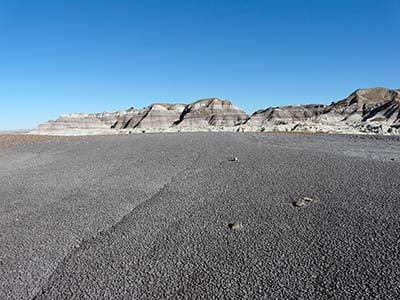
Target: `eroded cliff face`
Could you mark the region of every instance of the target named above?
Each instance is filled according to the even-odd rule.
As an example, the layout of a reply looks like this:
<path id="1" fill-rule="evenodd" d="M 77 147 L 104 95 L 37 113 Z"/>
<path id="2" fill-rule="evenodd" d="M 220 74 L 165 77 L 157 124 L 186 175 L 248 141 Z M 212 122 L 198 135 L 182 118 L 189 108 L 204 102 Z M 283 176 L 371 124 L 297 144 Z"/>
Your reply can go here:
<path id="1" fill-rule="evenodd" d="M 37 129 L 33 130 L 31 134 L 54 135 L 86 135 L 107 134 L 114 133 L 114 130 L 109 130 L 114 128 L 119 121 L 124 119 L 131 115 L 138 113 L 138 110 L 132 109 L 113 112 L 108 112 L 92 114 L 78 113 L 62 115 L 56 120 L 51 120 L 43 124 L 39 125 Z"/>
<path id="2" fill-rule="evenodd" d="M 185 109 L 186 105 L 182 104 L 168 104 L 158 103 L 151 105 L 144 110 L 142 114 L 142 118 L 137 122 L 130 122 L 126 124 L 123 128 L 127 129 L 131 128 L 150 129 L 156 129 L 169 128 L 173 126 L 175 122 L 179 120 L 180 116 Z"/>
<path id="3" fill-rule="evenodd" d="M 197 128 L 220 127 L 232 127 L 240 124 L 247 120 L 249 116 L 245 112 L 228 100 L 221 100 L 217 98 L 211 98 L 207 99 L 201 99 L 187 106 L 180 119 L 176 124 L 178 128 L 191 128 L 189 127 Z"/>
<path id="4" fill-rule="evenodd" d="M 359 89 L 346 98 L 328 105 L 316 104 L 293 106 L 271 107 L 257 111 L 250 117 L 241 109 L 229 101 L 216 98 L 201 99 L 190 104 L 177 104 L 155 103 L 143 109 L 131 109 L 108 113 L 88 114 L 74 114 L 64 115 L 54 121 L 50 121 L 41 125 L 31 133 L 35 134 L 66 135 L 110 134 L 144 132 L 189 131 L 299 131 L 316 132 L 400 134 L 400 90 L 391 90 L 384 88 L 372 88 L 370 89 Z"/>
<path id="5" fill-rule="evenodd" d="M 372 88 L 370 89 L 359 89 L 343 100 L 333 103 L 327 106 L 323 105 L 312 105 L 290 106 L 269 108 L 255 112 L 246 123 L 248 130 L 254 130 L 259 127 L 267 131 L 299 131 L 322 132 L 353 133 L 400 133 L 400 90 L 390 90 L 383 88 Z"/>
<path id="6" fill-rule="evenodd" d="M 190 104 L 178 104 L 156 103 L 140 110 L 134 109 L 125 110 L 112 113 L 86 114 L 74 114 L 64 115 L 54 121 L 50 121 L 39 126 L 36 130 L 31 132 L 35 134 L 66 135 L 100 134 L 131 133 L 138 132 L 179 131 L 205 131 L 222 130 L 225 128 L 231 128 L 246 121 L 250 117 L 245 112 L 227 100 L 223 100 L 216 98 L 210 98 L 208 99 L 202 99 Z"/>
<path id="7" fill-rule="evenodd" d="M 300 106 L 294 106 L 272 107 L 262 110 L 255 112 L 246 123 L 247 125 L 252 126 L 262 126 L 277 125 L 309 120 L 310 121 L 316 120 L 324 111 L 326 107 L 325 105 L 304 105 Z"/>
<path id="8" fill-rule="evenodd" d="M 328 109 L 326 115 L 331 116 L 340 116 L 335 118 L 341 121 L 362 131 L 373 131 L 379 133 L 394 132 L 398 133 L 400 122 L 400 92 L 397 90 L 390 90 L 383 88 L 375 88 L 373 89 L 365 89 L 357 90 L 344 100 L 331 104 Z"/>

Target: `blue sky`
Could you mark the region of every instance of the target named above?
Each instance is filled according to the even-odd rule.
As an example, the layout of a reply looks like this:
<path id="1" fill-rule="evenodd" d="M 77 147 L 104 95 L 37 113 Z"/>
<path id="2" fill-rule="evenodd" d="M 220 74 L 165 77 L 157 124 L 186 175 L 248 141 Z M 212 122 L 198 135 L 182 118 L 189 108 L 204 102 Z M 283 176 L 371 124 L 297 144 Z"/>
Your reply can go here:
<path id="1" fill-rule="evenodd" d="M 251 114 L 256 109 L 286 104 L 326 103 L 343 98 L 357 88 L 379 86 L 400 89 L 400 0 L 282 0 L 278 1 L 226 0 L 215 1 L 205 0 L 164 1 L 104 0 L 0 0 L 0 130 L 26 128 L 31 128 L 62 113 L 111 111 L 132 107 L 141 108 L 153 102 L 188 102 L 207 97 L 218 97 L 231 100 Z"/>

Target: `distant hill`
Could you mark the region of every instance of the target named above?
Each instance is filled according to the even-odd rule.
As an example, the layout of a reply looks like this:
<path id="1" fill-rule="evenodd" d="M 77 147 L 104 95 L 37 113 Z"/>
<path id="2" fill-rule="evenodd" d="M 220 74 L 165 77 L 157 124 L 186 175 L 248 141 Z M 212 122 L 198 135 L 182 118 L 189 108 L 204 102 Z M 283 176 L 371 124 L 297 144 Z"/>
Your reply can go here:
<path id="1" fill-rule="evenodd" d="M 293 106 L 271 107 L 259 110 L 249 116 L 241 109 L 228 100 L 213 98 L 202 99 L 190 104 L 176 104 L 158 103 L 152 104 L 143 109 L 136 109 L 132 108 L 115 112 L 110 112 L 91 114 L 70 114 L 60 116 L 57 120 L 44 123 L 30 133 L 35 134 L 58 135 L 80 135 L 158 132 L 197 131 L 282 131 L 286 132 L 301 131 L 312 132 L 400 134 L 400 90 L 392 90 L 384 88 L 358 89 L 346 98 L 328 105 L 312 104 Z"/>
<path id="2" fill-rule="evenodd" d="M 32 130 L 30 129 L 20 129 L 16 130 L 0 130 L 0 135 L 9 134 L 23 134 L 28 133 Z"/>

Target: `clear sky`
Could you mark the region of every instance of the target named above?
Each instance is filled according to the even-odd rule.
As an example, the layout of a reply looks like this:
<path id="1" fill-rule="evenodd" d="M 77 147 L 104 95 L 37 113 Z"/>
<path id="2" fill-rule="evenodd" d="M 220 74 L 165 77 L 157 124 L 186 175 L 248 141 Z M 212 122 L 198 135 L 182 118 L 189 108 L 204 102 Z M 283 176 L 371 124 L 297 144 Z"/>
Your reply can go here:
<path id="1" fill-rule="evenodd" d="M 139 108 L 154 102 L 190 102 L 201 98 L 214 97 L 229 99 L 250 113 L 257 109 L 285 104 L 326 103 L 343 98 L 357 88 L 379 86 L 400 89 L 400 0 L 277 0 L 273 1 L 231 0 L 212 1 L 208 0 L 157 1 L 147 0 L 0 0 L 0 130 L 30 128 L 64 113 L 113 111 L 133 106 Z"/>

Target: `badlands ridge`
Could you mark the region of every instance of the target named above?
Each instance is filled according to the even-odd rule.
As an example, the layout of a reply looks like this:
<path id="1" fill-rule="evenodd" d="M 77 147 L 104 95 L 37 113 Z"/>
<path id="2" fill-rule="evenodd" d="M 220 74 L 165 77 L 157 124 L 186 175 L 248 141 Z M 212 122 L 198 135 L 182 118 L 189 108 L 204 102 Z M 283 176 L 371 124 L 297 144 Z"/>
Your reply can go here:
<path id="1" fill-rule="evenodd" d="M 110 112 L 91 114 L 82 113 L 62 115 L 56 121 L 49 121 L 38 126 L 31 134 L 52 135 L 87 135 L 156 132 L 205 131 L 236 131 L 241 132 L 250 131 L 254 132 L 263 131 L 346 133 L 400 134 L 400 90 L 392 90 L 384 88 L 358 89 L 342 101 L 333 102 L 329 105 L 315 104 L 293 106 L 271 107 L 257 111 L 250 116 L 230 101 L 216 98 L 202 99 L 190 104 L 177 104 L 155 103 L 143 109 L 136 109 L 132 108 L 115 112 Z"/>

